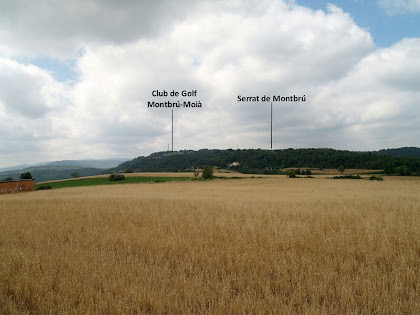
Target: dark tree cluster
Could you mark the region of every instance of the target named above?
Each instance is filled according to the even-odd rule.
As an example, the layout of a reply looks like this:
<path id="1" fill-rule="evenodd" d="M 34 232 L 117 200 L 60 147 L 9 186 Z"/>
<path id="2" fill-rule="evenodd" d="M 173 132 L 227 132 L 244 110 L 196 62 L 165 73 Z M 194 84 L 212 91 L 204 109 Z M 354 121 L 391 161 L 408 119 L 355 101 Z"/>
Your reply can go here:
<path id="1" fill-rule="evenodd" d="M 266 150 L 257 149 L 243 150 L 214 150 L 204 149 L 197 151 L 187 150 L 175 152 L 158 152 L 146 157 L 141 156 L 120 165 L 111 171 L 130 169 L 142 172 L 169 172 L 174 170 L 185 171 L 195 169 L 202 169 L 208 165 L 222 168 L 226 168 L 234 162 L 239 162 L 238 166 L 231 167 L 232 169 L 244 173 L 269 174 L 282 174 L 281 170 L 285 168 L 302 168 L 357 169 L 364 169 L 385 170 L 386 173 L 404 175 L 420 173 L 420 158 L 408 157 L 395 157 L 385 154 L 380 154 L 373 152 L 355 152 L 322 148 L 320 149 L 300 149 Z M 306 173 L 301 175 L 311 175 Z M 305 172 L 311 171 L 305 169 Z"/>
<path id="2" fill-rule="evenodd" d="M 301 170 L 299 167 L 296 171 L 296 174 L 299 175 L 312 175 L 312 171 L 308 169 L 304 170 Z"/>
<path id="3" fill-rule="evenodd" d="M 109 181 L 120 181 L 125 180 L 125 176 L 122 174 L 112 174 L 108 177 Z"/>
<path id="4" fill-rule="evenodd" d="M 22 173 L 19 177 L 21 179 L 33 179 L 33 178 L 30 172 L 24 172 L 26 173 Z"/>

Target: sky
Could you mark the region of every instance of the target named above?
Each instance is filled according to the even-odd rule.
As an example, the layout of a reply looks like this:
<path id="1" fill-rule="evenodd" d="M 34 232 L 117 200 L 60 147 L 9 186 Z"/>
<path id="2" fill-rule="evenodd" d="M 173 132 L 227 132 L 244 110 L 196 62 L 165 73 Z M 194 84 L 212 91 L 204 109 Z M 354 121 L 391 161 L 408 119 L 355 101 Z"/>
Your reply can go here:
<path id="1" fill-rule="evenodd" d="M 270 149 L 270 101 L 238 102 L 238 96 L 305 96 L 305 102 L 273 102 L 273 149 L 319 147 L 362 151 L 420 145 L 420 0 L 340 0 L 327 2 L 319 0 L 181 0 L 177 1 L 99 0 L 50 1 L 0 0 L 0 167 L 66 159 L 133 157 L 166 150 L 171 142 L 171 108 L 147 106 L 153 102 L 200 102 L 200 107 L 174 109 L 174 150 L 211 148 Z M 170 96 L 170 91 L 197 93 L 193 96 Z M 154 90 L 169 92 L 169 96 L 154 97 Z"/>

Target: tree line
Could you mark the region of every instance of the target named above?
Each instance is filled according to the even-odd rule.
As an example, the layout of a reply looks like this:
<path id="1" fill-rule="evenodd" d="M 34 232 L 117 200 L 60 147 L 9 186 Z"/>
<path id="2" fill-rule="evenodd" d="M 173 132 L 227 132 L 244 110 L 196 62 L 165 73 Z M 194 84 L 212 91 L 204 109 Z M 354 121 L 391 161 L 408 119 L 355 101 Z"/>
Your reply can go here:
<path id="1" fill-rule="evenodd" d="M 204 149 L 196 151 L 190 150 L 185 150 L 174 152 L 157 152 L 146 157 L 141 156 L 121 164 L 116 168 L 110 169 L 114 171 L 129 169 L 142 172 L 188 171 L 210 165 L 226 169 L 232 162 L 239 162 L 239 165 L 231 168 L 243 173 L 254 173 L 279 174 L 281 169 L 288 168 L 322 168 L 337 169 L 340 165 L 347 169 L 364 169 L 383 170 L 388 174 L 410 175 L 420 173 L 420 158 L 408 157 L 396 157 L 386 154 L 380 154 L 373 152 L 359 152 L 322 148 L 320 149 L 299 149 L 265 150 L 259 149 L 237 150 L 230 149 L 224 150 L 210 149 Z"/>

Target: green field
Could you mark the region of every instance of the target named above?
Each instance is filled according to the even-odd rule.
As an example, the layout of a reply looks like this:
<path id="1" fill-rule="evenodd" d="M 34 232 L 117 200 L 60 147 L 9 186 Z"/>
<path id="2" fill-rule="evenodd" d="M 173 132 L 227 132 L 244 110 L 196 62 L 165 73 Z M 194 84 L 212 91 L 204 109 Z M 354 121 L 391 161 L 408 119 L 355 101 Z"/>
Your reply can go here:
<path id="1" fill-rule="evenodd" d="M 119 181 L 110 181 L 107 176 L 103 178 L 88 178 L 76 180 L 70 180 L 54 182 L 38 184 L 35 185 L 35 189 L 41 186 L 49 185 L 53 189 L 72 187 L 88 186 L 107 185 L 123 184 L 142 183 L 164 182 L 173 181 L 187 181 L 191 179 L 188 177 L 126 177 L 125 180 Z"/>

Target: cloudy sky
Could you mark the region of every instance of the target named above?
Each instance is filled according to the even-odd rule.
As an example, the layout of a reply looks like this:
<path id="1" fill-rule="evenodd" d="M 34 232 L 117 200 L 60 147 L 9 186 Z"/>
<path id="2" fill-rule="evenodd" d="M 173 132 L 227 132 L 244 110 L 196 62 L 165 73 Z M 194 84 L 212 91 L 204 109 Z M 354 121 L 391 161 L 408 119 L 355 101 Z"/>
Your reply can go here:
<path id="1" fill-rule="evenodd" d="M 174 149 L 229 148 L 270 148 L 270 102 L 237 102 L 237 96 L 288 95 L 306 96 L 306 102 L 277 102 L 273 104 L 273 148 L 328 147 L 353 150 L 372 150 L 405 146 L 420 146 L 420 0 L 333 0 L 329 2 L 318 0 L 210 0 L 206 1 L 136 0 L 54 0 L 0 0 L 0 167 L 53 160 L 119 157 L 133 157 L 167 149 L 171 139 L 171 110 L 167 108 L 148 108 L 149 101 L 201 101 L 202 108 L 175 108 L 174 113 Z M 197 91 L 197 97 L 152 97 L 153 90 Z"/>

